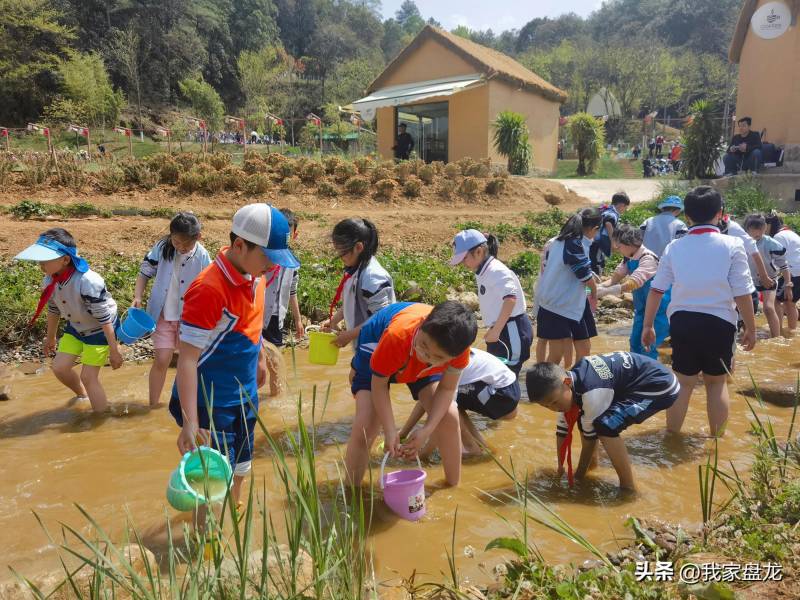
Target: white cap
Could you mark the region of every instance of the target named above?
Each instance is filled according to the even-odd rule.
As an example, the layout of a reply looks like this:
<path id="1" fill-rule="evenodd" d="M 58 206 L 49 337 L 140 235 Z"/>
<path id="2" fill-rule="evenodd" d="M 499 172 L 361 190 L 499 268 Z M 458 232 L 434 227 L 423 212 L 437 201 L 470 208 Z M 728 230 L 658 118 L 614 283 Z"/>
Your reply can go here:
<path id="1" fill-rule="evenodd" d="M 272 263 L 287 268 L 298 268 L 300 263 L 288 248 L 291 232 L 287 219 L 279 210 L 269 204 L 261 203 L 253 203 L 240 208 L 234 215 L 231 230 L 235 235 L 260 246 Z"/>

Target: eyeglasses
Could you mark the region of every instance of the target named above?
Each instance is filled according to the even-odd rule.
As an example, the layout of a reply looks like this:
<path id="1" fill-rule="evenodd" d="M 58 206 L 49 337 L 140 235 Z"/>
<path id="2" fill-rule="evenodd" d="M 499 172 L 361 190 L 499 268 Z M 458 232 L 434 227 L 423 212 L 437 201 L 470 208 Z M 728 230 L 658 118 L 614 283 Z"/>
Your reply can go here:
<path id="1" fill-rule="evenodd" d="M 337 250 L 337 255 L 339 258 L 343 258 L 343 257 L 351 252 L 352 252 L 355 247 L 356 246 L 352 246 L 345 250 Z"/>

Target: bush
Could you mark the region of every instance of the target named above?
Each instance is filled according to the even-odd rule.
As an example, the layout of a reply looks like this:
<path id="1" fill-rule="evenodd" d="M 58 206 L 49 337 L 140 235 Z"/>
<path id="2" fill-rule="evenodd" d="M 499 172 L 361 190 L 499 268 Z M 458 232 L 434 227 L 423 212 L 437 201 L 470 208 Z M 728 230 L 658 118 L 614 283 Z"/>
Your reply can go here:
<path id="1" fill-rule="evenodd" d="M 354 159 L 353 163 L 358 171 L 359 174 L 364 175 L 371 171 L 376 165 L 375 161 L 368 157 L 364 156 L 361 156 Z"/>
<path id="2" fill-rule="evenodd" d="M 682 164 L 681 168 L 683 176 L 688 179 L 711 177 L 715 175 L 714 168 L 716 162 L 719 158 L 721 147 L 720 141 L 722 137 L 723 129 L 722 121 L 718 118 L 716 106 L 708 100 L 698 100 L 690 106 L 691 117 L 685 128 L 683 139 Z"/>
<path id="3" fill-rule="evenodd" d="M 203 176 L 203 189 L 208 193 L 213 194 L 217 194 L 225 190 L 226 182 L 226 178 L 225 174 L 219 171 L 213 171 Z"/>
<path id="4" fill-rule="evenodd" d="M 286 160 L 279 162 L 275 165 L 275 169 L 278 174 L 280 179 L 286 179 L 295 176 L 295 166 L 294 162 Z"/>
<path id="5" fill-rule="evenodd" d="M 454 180 L 461 176 L 462 174 L 460 166 L 456 163 L 447 163 L 444 168 L 444 175 L 449 179 Z"/>
<path id="6" fill-rule="evenodd" d="M 390 170 L 385 167 L 381 166 L 374 169 L 372 173 L 371 180 L 373 184 L 379 181 L 384 180 L 388 180 L 392 179 L 393 175 L 393 170 Z"/>
<path id="7" fill-rule="evenodd" d="M 205 186 L 204 176 L 197 168 L 193 168 L 190 170 L 180 174 L 177 182 L 177 186 L 180 191 L 187 193 L 192 193 L 200 190 Z"/>
<path id="8" fill-rule="evenodd" d="M 49 178 L 51 166 L 51 159 L 47 154 L 29 153 L 23 156 L 22 161 L 22 179 L 25 186 L 31 188 L 36 188 L 47 182 Z"/>
<path id="9" fill-rule="evenodd" d="M 605 129 L 602 121 L 585 112 L 576 114 L 569 118 L 568 129 L 570 138 L 578 153 L 578 163 L 577 174 L 582 176 L 594 172 L 599 160 L 602 156 L 605 140 Z M 509 168 L 510 173 L 514 173 L 513 169 Z"/>
<path id="10" fill-rule="evenodd" d="M 268 153 L 264 159 L 267 164 L 273 167 L 277 166 L 288 161 L 287 157 L 282 154 L 278 153 Z M 252 153 L 256 156 L 260 156 L 254 153 Z"/>
<path id="11" fill-rule="evenodd" d="M 376 198 L 384 200 L 390 200 L 393 196 L 397 187 L 397 183 L 392 179 L 380 179 L 375 185 L 376 190 L 375 195 Z"/>
<path id="12" fill-rule="evenodd" d="M 413 166 L 411 162 L 407 161 L 402 161 L 396 165 L 394 171 L 395 176 L 399 183 L 404 184 L 411 175 L 412 174 Z"/>
<path id="13" fill-rule="evenodd" d="M 424 183 L 428 184 L 432 184 L 436 173 L 434 167 L 427 164 L 420 167 L 418 171 L 418 176 Z"/>
<path id="14" fill-rule="evenodd" d="M 466 176 L 470 174 L 469 172 L 476 163 L 471 157 L 465 157 L 460 159 L 456 163 L 460 170 L 462 175 Z"/>
<path id="15" fill-rule="evenodd" d="M 243 189 L 243 183 L 246 177 L 246 175 L 242 169 L 232 164 L 230 164 L 219 172 L 224 177 L 224 190 L 237 191 Z M 262 174 L 267 180 L 267 176 Z"/>
<path id="16" fill-rule="evenodd" d="M 532 150 L 529 141 L 529 132 L 525 117 L 521 114 L 510 111 L 501 111 L 492 124 L 495 131 L 493 140 L 496 150 L 508 160 L 507 167 L 510 173 L 518 175 L 526 175 L 529 170 L 530 162 L 532 158 Z"/>
<path id="17" fill-rule="evenodd" d="M 181 170 L 181 165 L 173 157 L 166 154 L 155 154 L 148 158 L 146 162 L 150 169 L 158 174 L 158 178 L 161 183 L 173 185 L 177 183 L 178 177 Z"/>
<path id="18" fill-rule="evenodd" d="M 483 161 L 481 162 L 473 163 L 468 166 L 464 174 L 468 176 L 471 176 L 479 178 L 488 178 L 491 174 L 490 165 Z"/>
<path id="19" fill-rule="evenodd" d="M 209 155 L 209 161 L 212 166 L 217 170 L 221 170 L 231 164 L 231 155 L 227 152 L 214 152 Z"/>
<path id="20" fill-rule="evenodd" d="M 321 180 L 325 175 L 325 169 L 322 164 L 316 161 L 309 161 L 302 169 L 300 173 L 300 177 L 303 182 L 309 184 L 315 184 Z"/>
<path id="21" fill-rule="evenodd" d="M 263 194 L 267 192 L 271 185 L 271 181 L 267 175 L 260 173 L 254 173 L 243 179 L 242 188 L 245 193 L 251 196 Z"/>
<path id="22" fill-rule="evenodd" d="M 96 173 L 95 178 L 97 186 L 103 193 L 109 194 L 117 192 L 121 189 L 125 181 L 125 174 L 117 165 L 111 165 L 103 168 Z"/>
<path id="23" fill-rule="evenodd" d="M 260 173 L 267 173 L 271 170 L 270 165 L 257 155 L 247 156 L 243 162 L 243 166 L 242 167 L 245 173 L 249 174 Z"/>
<path id="24" fill-rule="evenodd" d="M 360 176 L 355 176 L 350 178 L 345 182 L 344 187 L 347 193 L 354 195 L 361 196 L 367 192 L 370 186 L 370 182 L 366 177 Z"/>
<path id="25" fill-rule="evenodd" d="M 295 176 L 290 176 L 292 177 L 288 177 L 281 182 L 280 188 L 281 192 L 288 194 L 294 194 L 298 192 L 301 188 L 301 181 L 299 177 Z"/>
<path id="26" fill-rule="evenodd" d="M 540 258 L 539 254 L 531 251 L 525 251 L 513 258 L 508 264 L 509 268 L 517 274 L 519 278 L 533 276 L 538 274 L 540 263 Z"/>
<path id="27" fill-rule="evenodd" d="M 333 175 L 338 167 L 344 162 L 339 156 L 334 155 L 323 158 L 322 163 L 324 167 L 326 175 Z"/>
<path id="28" fill-rule="evenodd" d="M 746 174 L 733 179 L 729 188 L 723 192 L 726 211 L 737 218 L 743 218 L 753 212 L 769 213 L 776 208 L 776 203 L 761 187 L 758 177 L 751 174 Z"/>
<path id="29" fill-rule="evenodd" d="M 333 181 L 328 179 L 324 179 L 319 182 L 317 189 L 318 194 L 325 197 L 334 197 L 338 196 L 339 192 L 338 188 Z"/>
<path id="30" fill-rule="evenodd" d="M 350 162 L 342 162 L 341 164 L 337 165 L 334 171 L 334 178 L 337 183 L 343 183 L 353 176 L 357 175 L 358 171 L 355 165 Z"/>
<path id="31" fill-rule="evenodd" d="M 87 177 L 83 167 L 83 163 L 73 155 L 66 156 L 68 157 L 63 157 L 59 163 L 57 173 L 58 183 L 63 186 L 66 186 L 78 192 L 86 183 Z"/>
<path id="32" fill-rule="evenodd" d="M 468 198 L 474 198 L 477 194 L 480 188 L 478 180 L 474 177 L 465 177 L 461 182 L 458 188 L 458 193 L 462 196 Z"/>
<path id="33" fill-rule="evenodd" d="M 441 198 L 446 199 L 451 199 L 455 193 L 458 187 L 457 183 L 451 179 L 443 179 L 439 184 L 436 189 L 437 193 Z"/>
<path id="34" fill-rule="evenodd" d="M 2 151 L 0 154 L 0 186 L 7 186 L 11 181 L 11 174 L 13 170 L 15 162 L 10 153 Z"/>
<path id="35" fill-rule="evenodd" d="M 430 165 L 434 170 L 434 171 L 437 175 L 441 175 L 444 173 L 445 167 L 445 163 L 442 161 L 431 161 Z"/>
<path id="36" fill-rule="evenodd" d="M 403 185 L 403 192 L 405 196 L 410 197 L 419 197 L 421 193 L 422 181 L 418 177 L 411 175 L 413 176 L 409 176 Z"/>
<path id="37" fill-rule="evenodd" d="M 27 220 L 33 218 L 43 218 L 49 215 L 50 211 L 48 205 L 38 201 L 28 200 L 24 200 L 8 208 L 9 211 L 14 218 L 22 220 Z"/>
<path id="38" fill-rule="evenodd" d="M 505 190 L 507 183 L 507 179 L 498 177 L 493 177 L 486 183 L 485 190 L 486 193 L 492 195 L 498 195 L 502 194 Z"/>
<path id="39" fill-rule="evenodd" d="M 157 185 L 160 178 L 160 174 L 151 169 L 148 162 L 135 159 L 126 159 L 118 163 L 124 175 L 125 182 L 133 185 L 140 186 L 146 189 L 152 189 Z"/>

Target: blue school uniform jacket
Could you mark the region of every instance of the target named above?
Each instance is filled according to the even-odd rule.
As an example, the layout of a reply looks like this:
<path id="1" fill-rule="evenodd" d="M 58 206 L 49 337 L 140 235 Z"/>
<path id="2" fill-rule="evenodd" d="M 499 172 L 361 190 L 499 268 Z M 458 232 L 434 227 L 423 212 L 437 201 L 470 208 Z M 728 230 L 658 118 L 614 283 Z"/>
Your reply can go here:
<path id="1" fill-rule="evenodd" d="M 539 307 L 575 321 L 580 321 L 584 313 L 586 302 L 585 282 L 592 278 L 590 261 L 588 257 L 591 240 L 584 237 L 578 239 L 554 240 L 549 249 L 544 270 L 537 285 L 537 303 Z"/>

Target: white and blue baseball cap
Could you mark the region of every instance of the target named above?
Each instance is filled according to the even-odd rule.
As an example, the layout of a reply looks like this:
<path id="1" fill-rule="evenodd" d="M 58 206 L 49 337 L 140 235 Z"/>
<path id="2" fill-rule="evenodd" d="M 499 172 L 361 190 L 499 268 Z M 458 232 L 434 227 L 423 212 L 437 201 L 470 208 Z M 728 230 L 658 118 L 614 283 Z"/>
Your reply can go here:
<path id="1" fill-rule="evenodd" d="M 658 209 L 669 208 L 676 208 L 682 211 L 684 208 L 684 204 L 682 199 L 678 196 L 673 195 L 666 198 L 657 205 Z"/>
<path id="2" fill-rule="evenodd" d="M 260 246 L 267 257 L 274 264 L 286 268 L 298 268 L 301 264 L 289 248 L 289 241 L 291 237 L 291 232 L 289 224 L 286 218 L 277 208 L 265 203 L 253 203 L 240 208 L 234 215 L 231 230 L 235 235 Z"/>
<path id="3" fill-rule="evenodd" d="M 79 256 L 75 247 L 67 246 L 48 236 L 40 236 L 35 244 L 28 247 L 14 257 L 17 260 L 26 260 L 38 262 L 44 262 L 56 259 L 65 256 L 69 256 L 75 268 L 78 272 L 85 273 L 89 268 L 88 264 L 85 259 Z"/>
<path id="4" fill-rule="evenodd" d="M 466 229 L 455 235 L 453 242 L 453 256 L 449 264 L 455 266 L 462 262 L 469 251 L 487 242 L 487 238 L 480 232 L 474 229 Z"/>

